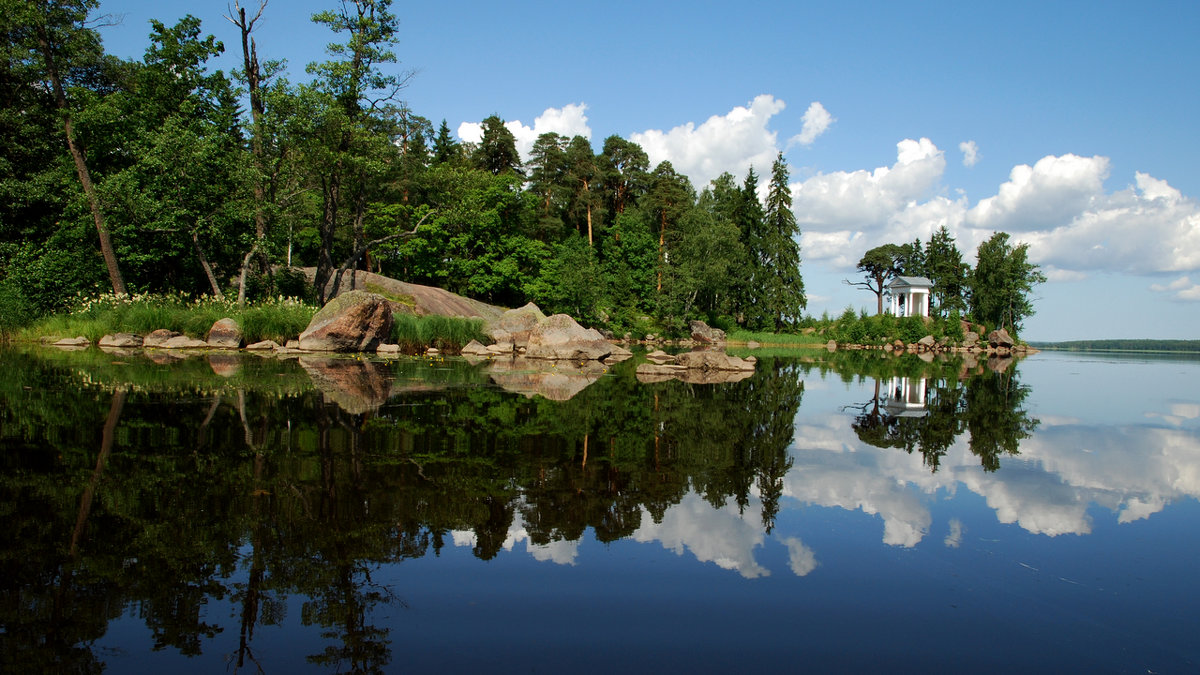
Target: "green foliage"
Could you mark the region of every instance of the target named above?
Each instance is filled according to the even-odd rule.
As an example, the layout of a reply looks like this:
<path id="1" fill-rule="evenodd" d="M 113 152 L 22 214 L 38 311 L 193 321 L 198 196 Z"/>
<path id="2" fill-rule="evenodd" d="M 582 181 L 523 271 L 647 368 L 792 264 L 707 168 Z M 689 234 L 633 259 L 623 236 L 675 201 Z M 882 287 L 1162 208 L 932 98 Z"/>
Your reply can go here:
<path id="1" fill-rule="evenodd" d="M 0 341 L 7 340 L 19 329 L 30 323 L 33 319 L 33 308 L 24 295 L 19 285 L 10 279 L 0 280 Z"/>
<path id="2" fill-rule="evenodd" d="M 763 310 L 763 316 L 778 330 L 786 326 L 795 326 L 807 304 L 804 285 L 800 272 L 799 228 L 791 209 L 792 200 L 788 168 L 781 151 L 773 164 L 764 217 L 765 233 L 764 248 L 755 256 L 760 263 L 761 281 L 755 280 L 756 288 Z"/>
<path id="3" fill-rule="evenodd" d="M 1015 335 L 1019 333 L 1024 319 L 1033 314 L 1034 310 L 1030 296 L 1034 285 L 1045 282 L 1046 278 L 1037 265 L 1028 261 L 1028 244 L 1010 245 L 1008 233 L 999 232 L 980 245 L 977 254 L 977 263 L 970 279 L 970 306 L 974 320 L 992 326 L 1005 328 Z"/>
<path id="4" fill-rule="evenodd" d="M 482 121 L 482 138 L 472 155 L 472 163 L 474 167 L 495 175 L 506 173 L 521 174 L 521 161 L 515 145 L 515 138 L 502 119 L 493 114 Z"/>
<path id="5" fill-rule="evenodd" d="M 602 322 L 607 318 L 604 308 L 608 305 L 602 286 L 596 282 L 603 277 L 595 251 L 582 237 L 574 234 L 556 246 L 544 264 L 537 279 L 526 288 L 530 296 L 547 314 L 567 313 L 587 326 Z"/>
<path id="6" fill-rule="evenodd" d="M 927 335 L 931 334 L 933 326 L 927 324 L 924 318 L 915 316 L 899 317 L 898 324 L 898 337 L 907 344 L 915 343 Z"/>
<path id="7" fill-rule="evenodd" d="M 905 253 L 904 247 L 893 244 L 884 244 L 867 251 L 857 264 L 856 270 L 864 274 L 864 280 L 856 282 L 845 281 L 849 285 L 859 287 L 869 290 L 877 295 L 877 313 L 883 314 L 883 297 L 888 282 L 900 273 L 900 262 Z"/>

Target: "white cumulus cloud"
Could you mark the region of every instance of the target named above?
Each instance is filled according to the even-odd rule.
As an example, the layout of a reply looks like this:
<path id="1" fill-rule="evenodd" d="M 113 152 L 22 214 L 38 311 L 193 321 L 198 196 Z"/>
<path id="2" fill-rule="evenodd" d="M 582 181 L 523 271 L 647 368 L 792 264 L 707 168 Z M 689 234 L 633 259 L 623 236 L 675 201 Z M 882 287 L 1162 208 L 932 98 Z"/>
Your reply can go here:
<path id="1" fill-rule="evenodd" d="M 959 148 L 963 155 L 962 164 L 967 167 L 972 167 L 977 164 L 981 157 L 979 153 L 978 145 L 972 140 L 960 142 Z"/>
<path id="2" fill-rule="evenodd" d="M 535 119 L 532 127 L 524 124 L 519 120 L 505 121 L 505 126 L 514 136 L 517 149 L 523 161 L 527 161 L 533 146 L 539 136 L 545 133 L 553 132 L 569 138 L 578 135 L 590 139 L 592 132 L 588 124 L 586 113 L 587 105 L 582 103 L 572 103 L 559 108 L 548 108 Z M 478 143 L 482 138 L 483 128 L 480 122 L 464 122 L 459 125 L 457 133 L 463 142 Z"/>
<path id="3" fill-rule="evenodd" d="M 807 146 L 812 144 L 818 137 L 825 133 L 836 119 L 828 112 L 820 102 L 812 102 L 806 111 L 802 119 L 803 124 L 801 133 L 790 140 L 792 142 Z"/>
<path id="4" fill-rule="evenodd" d="M 1091 194 L 1076 196 L 1074 214 L 1047 196 L 1048 203 L 1030 210 L 1046 213 L 1059 209 L 1058 222 L 1050 222 L 1035 230 L 1022 233 L 1021 239 L 1030 243 L 1030 258 L 1036 262 L 1066 270 L 1145 274 L 1183 273 L 1200 270 L 1200 205 L 1163 181 L 1141 172 L 1135 174 L 1135 185 L 1107 195 L 1098 185 Z M 1196 299 L 1200 291 L 1174 288 L 1180 299 Z"/>
<path id="5" fill-rule="evenodd" d="M 703 189 L 710 181 L 726 171 L 738 177 L 744 176 L 752 165 L 761 176 L 768 171 L 778 152 L 777 134 L 768 128 L 769 120 L 787 107 L 785 103 L 766 93 L 756 97 L 746 106 L 737 106 L 725 115 L 714 115 L 700 125 L 690 122 L 667 131 L 651 130 L 631 134 L 630 139 L 646 151 L 652 168 L 663 161 L 670 161 L 677 172 L 687 175 L 697 190 Z"/>
<path id="6" fill-rule="evenodd" d="M 994 231 L 1019 232 L 1042 230 L 1066 224 L 1076 215 L 1089 208 L 1097 197 L 1103 194 L 1103 182 L 1109 175 L 1109 160 L 1105 157 L 1095 156 L 1089 158 L 1069 154 L 1061 156 L 1045 156 L 1032 167 L 1022 164 L 1011 169 L 1009 180 L 1000 186 L 998 195 L 981 200 L 967 215 L 973 226 Z"/>
<path id="7" fill-rule="evenodd" d="M 1168 293 L 1178 300 L 1191 301 L 1200 301 L 1200 284 L 1193 283 L 1188 276 L 1183 276 L 1166 285 L 1156 284 L 1151 285 L 1151 290 L 1158 292 Z"/>

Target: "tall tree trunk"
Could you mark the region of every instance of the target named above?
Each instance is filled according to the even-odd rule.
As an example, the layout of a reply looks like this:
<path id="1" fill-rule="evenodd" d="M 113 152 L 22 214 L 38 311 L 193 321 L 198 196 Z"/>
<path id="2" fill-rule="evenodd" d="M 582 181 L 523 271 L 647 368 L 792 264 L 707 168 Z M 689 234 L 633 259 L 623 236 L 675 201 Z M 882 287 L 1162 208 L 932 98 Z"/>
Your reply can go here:
<path id="1" fill-rule="evenodd" d="M 87 198 L 99 238 L 101 250 L 113 288 L 114 293 L 121 295 L 128 294 L 111 241 L 98 196 L 93 185 L 82 148 L 78 144 L 73 128 L 71 116 L 58 69 L 54 51 L 46 27 L 38 25 L 38 40 L 52 88 L 56 106 L 60 113 L 69 150 L 81 184 Z"/>
<path id="2" fill-rule="evenodd" d="M 592 205 L 588 180 L 583 180 L 584 191 L 587 196 L 587 209 L 586 214 L 588 234 L 588 240 L 589 246 L 593 246 L 593 234 Z"/>
<path id="3" fill-rule="evenodd" d="M 323 197 L 324 205 L 319 233 L 320 243 L 320 249 L 314 282 L 316 294 L 319 304 L 324 305 L 328 298 L 337 295 L 338 289 L 334 288 L 330 293 L 326 287 L 333 270 L 332 250 L 334 233 L 336 225 L 338 205 L 341 196 L 340 181 L 340 173 L 336 169 L 332 174 L 322 179 Z"/>
<path id="4" fill-rule="evenodd" d="M 261 87 L 261 73 L 254 40 L 250 36 L 267 3 L 266 0 L 261 0 L 258 10 L 254 17 L 248 20 L 245 9 L 234 3 L 237 13 L 237 19 L 226 16 L 229 21 L 239 28 L 243 57 L 243 65 L 246 79 L 252 117 L 251 148 L 253 163 L 258 172 L 253 181 L 255 241 L 251 248 L 251 254 L 245 257 L 240 275 L 238 303 L 242 306 L 245 300 L 245 282 L 248 266 L 255 251 L 261 274 L 271 274 L 271 268 L 264 247 L 267 225 L 265 213 L 267 189 L 264 184 L 266 169 L 263 147 L 263 118 L 265 114 L 265 105 Z"/>
<path id="5" fill-rule="evenodd" d="M 193 230 L 192 235 L 194 247 L 200 263 L 210 284 L 214 297 L 220 300 L 224 300 L 224 296 L 217 280 L 198 240 L 198 233 Z M 239 300 L 243 297 L 243 293 L 239 292 Z"/>

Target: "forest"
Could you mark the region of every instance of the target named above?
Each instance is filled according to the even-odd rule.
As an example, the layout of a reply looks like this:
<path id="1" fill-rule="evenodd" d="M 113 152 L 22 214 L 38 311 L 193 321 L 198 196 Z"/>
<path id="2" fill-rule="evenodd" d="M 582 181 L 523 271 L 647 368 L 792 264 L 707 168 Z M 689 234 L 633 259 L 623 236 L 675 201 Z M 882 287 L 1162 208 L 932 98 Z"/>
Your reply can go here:
<path id="1" fill-rule="evenodd" d="M 652 167 L 644 148 L 617 135 L 604 139 L 598 153 L 589 138 L 543 133 L 524 160 L 503 118 L 487 117 L 478 144 L 457 141 L 444 118 L 439 124 L 411 109 L 401 97 L 414 78 L 397 58 L 397 20 L 388 0 L 348 0 L 310 17 L 331 34 L 324 59 L 306 64 L 306 81 L 291 81 L 286 63 L 269 58 L 272 45 L 258 45 L 254 28 L 263 17 L 287 7 L 231 3 L 221 35 L 208 34 L 197 18 L 186 16 L 172 24 L 153 20 L 142 60 L 124 60 L 103 51 L 97 0 L 1 0 L 0 142 L 0 333 L 104 294 L 166 294 L 243 303 L 288 296 L 321 305 L 346 270 L 365 269 L 511 308 L 533 301 L 548 313 L 568 313 L 583 323 L 621 332 L 676 334 L 697 317 L 724 329 L 785 332 L 812 325 L 801 268 L 800 233 L 782 152 L 761 177 L 753 167 L 741 178 L 727 172 L 699 189 L 666 160 Z M 1002 232 L 981 246 L 973 271 L 944 227 L 927 242 L 872 248 L 857 265 L 865 280 L 853 283 L 883 296 L 885 281 L 901 273 L 934 279 L 935 314 L 950 324 L 960 315 L 1015 331 L 1033 310 L 1027 292 L 1045 277 Z M 229 73 L 211 67 L 228 43 L 243 65 Z"/>
<path id="2" fill-rule="evenodd" d="M 410 282 L 428 284 L 506 307 L 534 301 L 548 311 L 569 313 L 582 321 L 626 329 L 650 322 L 659 327 L 682 327 L 689 317 L 721 317 L 751 327 L 777 331 L 798 323 L 805 305 L 796 220 L 791 210 L 787 165 L 780 154 L 762 188 L 753 170 L 739 181 L 727 173 L 699 191 L 666 161 L 652 168 L 642 147 L 613 135 L 596 154 L 588 138 L 543 134 L 524 163 L 511 133 L 497 115 L 485 119 L 479 144 L 456 142 L 445 120 L 438 125 L 409 108 L 400 97 L 413 75 L 401 71 L 394 50 L 397 21 L 386 0 L 349 1 L 312 17 L 335 38 L 325 60 L 307 64 L 308 81 L 293 83 L 254 36 L 255 23 L 276 7 L 231 5 L 225 40 L 208 34 L 190 15 L 172 25 L 154 21 L 143 60 L 126 61 L 103 52 L 93 0 L 41 1 L 2 0 L 5 100 L 0 103 L 4 169 L 0 182 L 0 296 L 5 307 L 33 317 L 62 309 L 81 295 L 174 292 L 249 300 L 286 293 L 322 303 L 327 281 L 348 269 L 369 269 Z M 230 74 L 209 67 L 228 41 L 241 51 L 243 67 Z M 288 270 L 302 266 L 317 268 L 313 283 Z"/>

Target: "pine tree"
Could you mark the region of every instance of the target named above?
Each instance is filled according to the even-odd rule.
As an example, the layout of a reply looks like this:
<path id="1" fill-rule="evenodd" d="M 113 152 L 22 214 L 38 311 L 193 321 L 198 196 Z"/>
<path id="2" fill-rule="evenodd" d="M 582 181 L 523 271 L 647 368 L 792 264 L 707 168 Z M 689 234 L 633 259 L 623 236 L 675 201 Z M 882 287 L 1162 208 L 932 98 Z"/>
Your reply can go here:
<path id="1" fill-rule="evenodd" d="M 462 159 L 462 148 L 452 137 L 447 121 L 443 119 L 437 133 L 433 146 L 433 157 L 432 161 L 433 165 L 450 164 L 458 164 Z"/>
<path id="2" fill-rule="evenodd" d="M 800 320 L 802 311 L 808 305 L 799 266 L 800 262 L 799 228 L 792 210 L 792 197 L 788 183 L 789 173 L 783 154 L 779 153 L 773 165 L 765 212 L 765 250 L 768 258 L 767 275 L 758 289 L 763 295 L 764 302 L 776 330 L 795 324 Z"/>
<path id="3" fill-rule="evenodd" d="M 744 252 L 742 281 L 736 291 L 736 315 L 740 324 L 755 328 L 764 328 L 771 318 L 763 299 L 762 287 L 768 275 L 768 257 L 766 247 L 766 220 L 763 208 L 758 196 L 758 176 L 751 166 L 741 188 L 734 220 L 739 230 Z"/>
<path id="4" fill-rule="evenodd" d="M 482 138 L 472 157 L 472 161 L 476 168 L 488 171 L 494 175 L 510 172 L 521 174 L 521 162 L 516 146 L 514 136 L 500 117 L 493 115 L 483 120 L 483 133 Z"/>
<path id="5" fill-rule="evenodd" d="M 954 312 L 964 313 L 966 309 L 965 297 L 969 267 L 963 262 L 961 254 L 947 229 L 944 225 L 932 235 L 925 251 L 925 262 L 926 276 L 934 283 L 931 293 L 935 312 L 944 318 Z"/>

